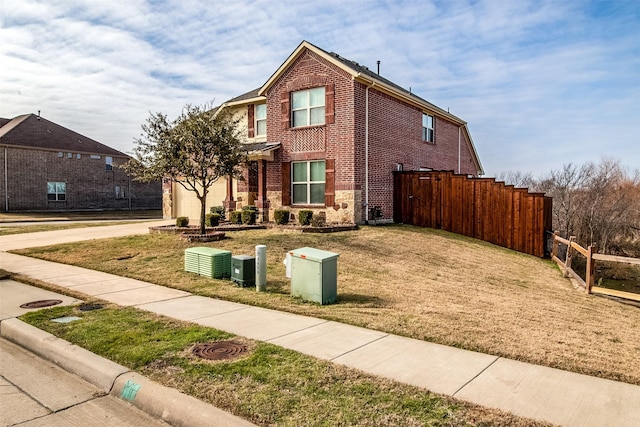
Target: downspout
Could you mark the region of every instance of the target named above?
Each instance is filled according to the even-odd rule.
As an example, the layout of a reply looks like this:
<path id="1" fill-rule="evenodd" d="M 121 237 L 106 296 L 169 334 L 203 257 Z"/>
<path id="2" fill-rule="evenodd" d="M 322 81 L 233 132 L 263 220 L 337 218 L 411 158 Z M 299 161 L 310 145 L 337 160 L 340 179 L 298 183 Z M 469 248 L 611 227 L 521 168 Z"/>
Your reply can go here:
<path id="1" fill-rule="evenodd" d="M 459 125 L 458 140 L 458 174 L 462 173 L 461 172 L 461 128 Z"/>
<path id="2" fill-rule="evenodd" d="M 8 212 L 9 205 L 8 184 L 8 169 L 7 148 L 5 145 L 4 150 L 4 172 L 5 170 L 4 179 L 4 187 L 5 197 L 5 212 Z"/>
<path id="3" fill-rule="evenodd" d="M 131 175 L 129 172 L 128 177 L 128 188 L 127 186 L 128 200 L 129 209 L 130 211 L 132 210 L 132 206 L 131 191 L 132 191 L 131 186 Z"/>
<path id="4" fill-rule="evenodd" d="M 365 93 L 365 224 L 368 224 L 368 220 L 369 192 L 369 128 L 369 87 L 371 86 L 366 86 Z"/>

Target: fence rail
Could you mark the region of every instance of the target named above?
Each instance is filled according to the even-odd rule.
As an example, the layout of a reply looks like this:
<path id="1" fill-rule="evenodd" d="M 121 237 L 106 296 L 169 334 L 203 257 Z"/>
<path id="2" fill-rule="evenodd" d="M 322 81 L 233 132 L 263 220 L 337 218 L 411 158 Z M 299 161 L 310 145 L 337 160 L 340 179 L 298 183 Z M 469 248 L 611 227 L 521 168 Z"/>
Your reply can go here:
<path id="1" fill-rule="evenodd" d="M 441 229 L 486 241 L 521 252 L 541 257 L 549 253 L 546 246 L 545 232 L 552 230 L 552 200 L 540 193 L 529 193 L 527 189 L 517 188 L 491 178 L 471 178 L 451 172 L 433 171 L 410 171 L 405 172 L 394 172 L 394 222 Z"/>
<path id="2" fill-rule="evenodd" d="M 567 239 L 558 236 L 558 232 L 553 232 L 553 242 L 551 254 L 551 258 L 563 268 L 564 276 L 570 276 L 574 278 L 580 286 L 584 288 L 587 294 L 595 293 L 605 295 L 636 301 L 640 301 L 640 294 L 637 294 L 594 286 L 595 276 L 595 268 L 597 260 L 604 261 L 640 265 L 640 258 L 625 257 L 599 254 L 595 252 L 595 247 L 590 245 L 586 249 L 575 242 L 574 235 Z M 572 263 L 574 251 L 583 255 L 586 259 L 585 280 L 572 269 Z M 560 244 L 566 244 L 567 248 L 564 261 L 558 257 Z"/>

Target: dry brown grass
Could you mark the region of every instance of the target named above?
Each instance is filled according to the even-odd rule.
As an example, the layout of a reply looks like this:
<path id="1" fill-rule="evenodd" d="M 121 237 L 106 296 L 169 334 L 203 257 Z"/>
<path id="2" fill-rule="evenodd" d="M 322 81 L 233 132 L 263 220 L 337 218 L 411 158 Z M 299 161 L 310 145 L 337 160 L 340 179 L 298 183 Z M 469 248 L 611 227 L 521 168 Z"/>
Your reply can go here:
<path id="1" fill-rule="evenodd" d="M 640 309 L 583 293 L 575 289 L 552 262 L 540 259 L 446 232 L 405 226 L 381 227 L 364 227 L 358 231 L 321 235 L 303 234 L 272 229 L 229 233 L 230 239 L 207 245 L 230 250 L 235 254 L 252 254 L 256 244 L 266 244 L 268 249 L 268 293 L 257 293 L 252 289 L 237 288 L 228 281 L 207 279 L 183 271 L 183 252 L 190 245 L 173 236 L 153 235 L 115 239 L 106 244 L 102 241 L 90 241 L 55 247 L 18 251 L 23 253 L 140 279 L 204 295 L 339 321 L 388 332 L 533 363 L 640 385 Z M 303 246 L 310 246 L 339 253 L 338 305 L 320 306 L 291 298 L 282 263 L 286 251 Z"/>

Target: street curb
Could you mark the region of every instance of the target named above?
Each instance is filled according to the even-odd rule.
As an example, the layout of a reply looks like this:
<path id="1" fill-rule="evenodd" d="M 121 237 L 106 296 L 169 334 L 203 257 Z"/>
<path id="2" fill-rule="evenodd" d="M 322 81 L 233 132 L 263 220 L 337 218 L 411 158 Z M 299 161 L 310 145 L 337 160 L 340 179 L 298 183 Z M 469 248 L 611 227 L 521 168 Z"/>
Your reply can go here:
<path id="1" fill-rule="evenodd" d="M 12 318 L 1 321 L 0 326 L 0 336 L 9 340 L 50 361 L 105 391 L 110 392 L 117 377 L 129 371 L 129 369 L 56 337 L 16 318 Z"/>
<path id="2" fill-rule="evenodd" d="M 176 390 L 159 384 L 124 367 L 26 323 L 16 318 L 11 318 L 0 321 L 0 336 L 13 342 L 76 375 L 116 397 L 129 402 L 143 411 L 174 426 L 195 427 L 203 426 L 240 427 L 255 426 L 252 423 Z"/>
<path id="3" fill-rule="evenodd" d="M 117 378 L 111 394 L 130 402 L 145 412 L 174 426 L 195 427 L 206 427 L 214 425 L 218 427 L 247 426 L 255 425 L 220 409 L 171 388 L 163 386 L 145 377 L 133 372 L 129 372 Z"/>

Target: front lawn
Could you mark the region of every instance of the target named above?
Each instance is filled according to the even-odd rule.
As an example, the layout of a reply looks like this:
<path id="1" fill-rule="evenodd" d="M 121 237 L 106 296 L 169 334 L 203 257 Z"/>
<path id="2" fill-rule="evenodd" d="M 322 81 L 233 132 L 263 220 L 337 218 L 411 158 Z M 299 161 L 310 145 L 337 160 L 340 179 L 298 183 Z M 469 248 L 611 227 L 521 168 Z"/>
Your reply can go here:
<path id="1" fill-rule="evenodd" d="M 547 425 L 496 410 L 485 408 L 437 395 L 416 387 L 401 384 L 310 357 L 274 345 L 242 339 L 216 330 L 170 319 L 134 309 L 109 306 L 93 311 L 82 311 L 75 307 L 58 307 L 27 314 L 22 318 L 27 322 L 137 371 L 146 376 L 260 425 L 297 426 L 479 426 L 541 426 Z M 198 358 L 190 352 L 194 344 L 230 339 L 243 341 L 250 351 L 237 359 L 228 361 L 211 361 Z M 73 315 L 82 319 L 69 323 L 54 323 L 50 319 Z"/>
<path id="2" fill-rule="evenodd" d="M 158 234 L 81 242 L 53 247 L 28 249 L 15 252 L 143 280 L 188 291 L 197 294 L 333 320 L 387 332 L 538 364 L 640 385 L 640 309 L 594 296 L 588 296 L 576 289 L 562 275 L 554 263 L 447 232 L 408 226 L 363 227 L 357 231 L 318 235 L 272 229 L 228 233 L 228 239 L 204 245 L 229 250 L 235 255 L 244 254 L 253 255 L 257 244 L 267 245 L 268 293 L 235 287 L 229 280 L 213 280 L 185 272 L 183 262 L 185 248 L 197 245 L 187 243 L 174 236 Z M 290 298 L 283 260 L 288 250 L 308 246 L 339 253 L 338 266 L 338 304 L 321 306 Z"/>

